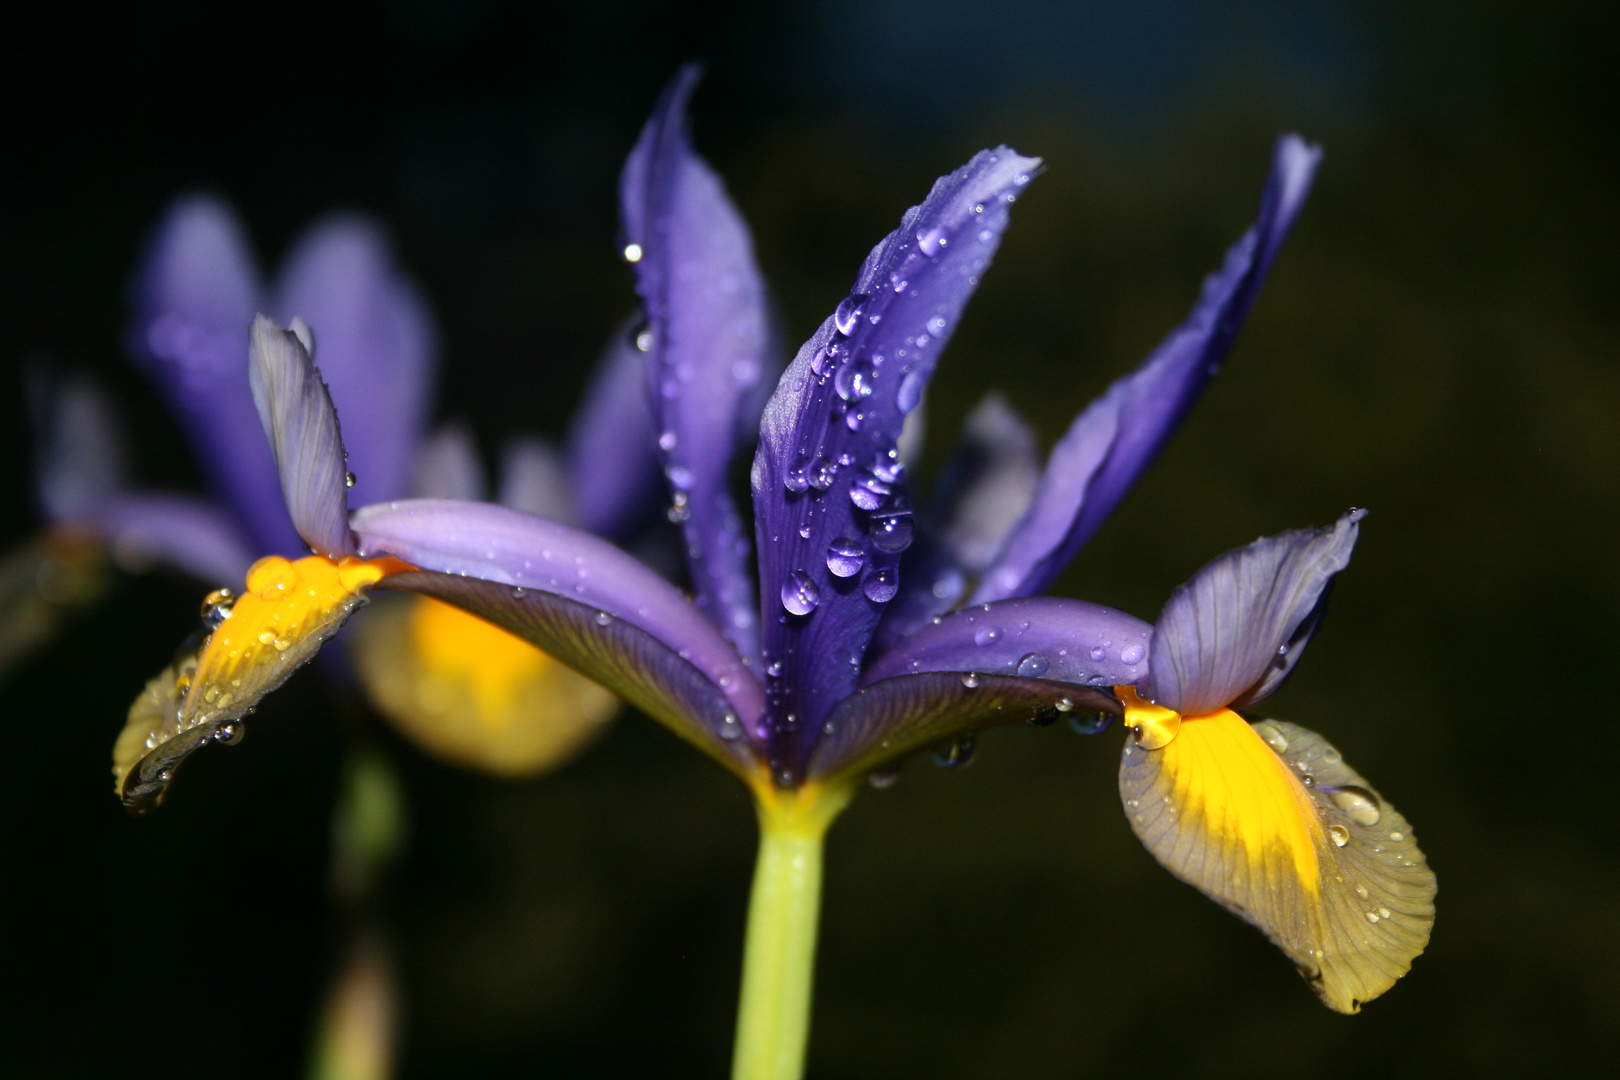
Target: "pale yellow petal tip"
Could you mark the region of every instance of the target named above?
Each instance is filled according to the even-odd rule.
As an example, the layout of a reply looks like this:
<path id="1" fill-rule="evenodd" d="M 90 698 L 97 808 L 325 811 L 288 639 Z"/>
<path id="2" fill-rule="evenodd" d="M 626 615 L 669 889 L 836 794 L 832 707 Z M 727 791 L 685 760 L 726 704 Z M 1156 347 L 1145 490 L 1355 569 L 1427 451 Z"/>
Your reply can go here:
<path id="1" fill-rule="evenodd" d="M 399 1012 L 398 980 L 385 949 L 372 938 L 361 937 L 330 990 L 321 1013 L 309 1075 L 314 1080 L 386 1080 L 394 1074 Z"/>
<path id="2" fill-rule="evenodd" d="M 423 749 L 450 762 L 509 777 L 531 775 L 561 764 L 602 732 L 618 706 L 613 694 L 512 634 L 448 604 L 417 595 L 380 602 L 357 626 L 355 655 L 363 686 L 378 709 Z"/>
<path id="3" fill-rule="evenodd" d="M 259 560 L 248 572 L 245 593 L 238 599 L 223 589 L 211 594 L 204 604 L 205 634 L 183 645 L 174 663 L 153 679 L 133 704 L 114 751 L 115 790 L 130 810 L 141 813 L 159 804 L 175 771 L 186 756 L 210 741 L 233 742 L 242 737 L 242 718 L 312 656 L 366 600 L 365 591 L 384 576 L 410 567 L 391 558 L 369 561 L 350 558 L 335 561 L 314 555 L 294 561 L 274 556 Z"/>
<path id="4" fill-rule="evenodd" d="M 1426 946 L 1433 923 L 1436 884 L 1404 818 L 1342 760 L 1340 753 L 1314 732 L 1281 721 L 1267 720 L 1251 725 L 1226 709 L 1204 717 L 1186 717 L 1175 740 L 1155 751 L 1127 742 L 1120 771 L 1121 795 L 1133 830 L 1159 861 L 1171 871 L 1260 928 L 1291 958 L 1326 1005 L 1349 1014 L 1392 987 Z"/>

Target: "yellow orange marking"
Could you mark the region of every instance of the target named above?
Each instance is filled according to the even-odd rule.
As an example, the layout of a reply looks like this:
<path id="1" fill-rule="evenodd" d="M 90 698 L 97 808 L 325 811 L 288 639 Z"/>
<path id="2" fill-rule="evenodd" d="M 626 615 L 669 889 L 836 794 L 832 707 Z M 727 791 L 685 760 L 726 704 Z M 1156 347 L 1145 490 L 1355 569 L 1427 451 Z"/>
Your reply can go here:
<path id="1" fill-rule="evenodd" d="M 422 597 L 413 604 L 408 628 L 409 640 L 427 674 L 464 683 L 476 703 L 484 727 L 492 732 L 505 727 L 514 714 L 513 706 L 523 688 L 540 678 L 548 666 L 557 664 L 551 657 L 515 635 L 449 604 Z"/>
<path id="2" fill-rule="evenodd" d="M 1139 745 L 1148 750 L 1157 750 L 1169 744 L 1176 738 L 1181 726 L 1182 716 L 1175 711 L 1140 698 L 1132 687 L 1115 687 L 1115 692 L 1125 707 L 1124 725 L 1131 730 Z"/>

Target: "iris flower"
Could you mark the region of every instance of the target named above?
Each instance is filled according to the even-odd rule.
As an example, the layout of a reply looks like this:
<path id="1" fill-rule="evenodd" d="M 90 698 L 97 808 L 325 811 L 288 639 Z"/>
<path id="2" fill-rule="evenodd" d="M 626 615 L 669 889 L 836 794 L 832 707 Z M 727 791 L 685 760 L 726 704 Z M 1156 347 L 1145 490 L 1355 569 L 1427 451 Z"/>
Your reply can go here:
<path id="1" fill-rule="evenodd" d="M 195 655 L 152 681 L 134 711 L 155 737 L 125 790 L 161 788 L 184 753 L 227 729 L 379 587 L 435 596 L 506 628 L 609 687 L 732 771 L 752 791 L 762 834 L 750 910 L 733 1076 L 798 1077 L 805 1053 L 824 832 L 865 780 L 924 747 L 959 746 L 985 727 L 1078 712 L 1118 715 L 1143 738 L 1128 744 L 1121 783 L 1134 828 L 1169 868 L 1263 926 L 1341 1009 L 1383 990 L 1421 945 L 1422 882 L 1393 892 L 1394 856 L 1346 865 L 1390 822 L 1389 849 L 1422 870 L 1402 823 L 1312 735 L 1279 722 L 1253 731 L 1226 708 L 1263 698 L 1291 668 L 1355 526 L 1270 540 L 1216 562 L 1173 598 L 1156 628 L 1127 614 L 1080 601 L 1040 596 L 1160 449 L 1222 361 L 1306 195 L 1319 153 L 1291 135 L 1278 142 L 1258 221 L 1233 247 L 1188 316 L 1144 363 L 1087 408 L 1053 450 L 1021 513 L 989 521 L 973 508 L 997 505 L 985 478 L 1026 475 L 1019 424 L 994 403 L 977 413 L 957 478 L 934 511 L 936 540 L 919 520 L 897 443 L 1040 161 L 999 146 L 944 177 L 864 261 L 852 290 L 788 365 L 763 411 L 750 473 L 754 527 L 745 525 L 727 472 L 764 332 L 764 297 L 746 229 L 715 173 L 692 151 L 684 108 L 697 76 L 686 69 L 665 93 L 631 154 L 620 181 L 625 243 L 648 319 L 648 385 L 661 461 L 686 546 L 691 598 L 623 551 L 588 533 L 500 506 L 448 500 L 399 500 L 348 510 L 336 412 L 302 340 L 261 316 L 254 325 L 250 360 L 255 394 L 295 526 L 315 555 L 257 562 L 231 615 Z M 1377 904 L 1377 940 L 1352 939 L 1339 918 L 1358 886 Z M 1378 805 L 1378 819 L 1337 846 L 1343 815 L 1373 817 L 1356 799 Z M 1379 973 L 1341 953 L 1392 948 Z"/>

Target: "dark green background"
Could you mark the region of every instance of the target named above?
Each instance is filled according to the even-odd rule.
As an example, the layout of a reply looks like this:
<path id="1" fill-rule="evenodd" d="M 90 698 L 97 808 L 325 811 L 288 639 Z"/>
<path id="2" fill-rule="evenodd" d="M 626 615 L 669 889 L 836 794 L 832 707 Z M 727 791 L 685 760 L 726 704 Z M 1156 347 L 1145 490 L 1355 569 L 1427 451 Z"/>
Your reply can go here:
<path id="1" fill-rule="evenodd" d="M 1411 819 L 1441 881 L 1435 938 L 1408 978 L 1353 1019 L 1328 1013 L 1262 937 L 1161 871 L 1130 836 L 1113 788 L 1120 738 L 1018 728 L 986 738 L 966 772 L 912 762 L 894 790 L 864 794 L 831 834 L 810 1077 L 1574 1075 L 1599 1072 L 1620 1014 L 1620 828 L 1612 808 L 1620 459 L 1613 5 L 1484 3 L 804 4 L 697 9 L 619 3 L 576 8 L 399 0 L 367 6 L 147 4 L 100 21 L 56 7 L 8 49 L 0 189 L 1 541 L 19 542 L 33 527 L 18 366 L 39 352 L 107 379 L 125 406 L 143 479 L 194 484 L 180 439 L 119 348 L 124 288 L 142 237 L 175 191 L 202 184 L 232 197 L 268 257 L 329 206 L 358 206 L 384 217 L 443 320 L 443 416 L 470 417 L 488 449 L 519 428 L 559 433 L 599 342 L 633 302 L 615 247 L 615 173 L 659 87 L 682 58 L 708 60 L 695 133 L 746 214 L 794 344 L 834 307 L 864 254 L 941 173 L 1000 140 L 1047 159 L 944 363 L 930 402 L 933 460 L 978 394 L 999 386 L 1048 439 L 1174 324 L 1253 212 L 1273 136 L 1296 128 L 1328 148 L 1316 192 L 1224 372 L 1176 440 L 1057 589 L 1153 617 L 1169 590 L 1214 554 L 1263 534 L 1370 507 L 1360 547 L 1309 658 L 1270 711 L 1322 731 Z M 0 692 L 4 736 L 4 1069 L 15 1075 L 282 1077 L 295 1074 L 338 937 L 324 882 L 342 727 L 320 681 L 305 675 L 264 705 L 242 747 L 199 757 L 155 817 L 128 820 L 107 790 L 108 749 L 130 699 L 193 623 L 198 584 L 156 575 L 124 582 Z M 444 768 L 383 735 L 405 774 L 415 823 L 392 903 L 408 1007 L 404 1076 L 724 1076 L 754 829 L 742 787 L 642 718 L 627 716 L 608 740 L 551 778 L 505 785 Z"/>

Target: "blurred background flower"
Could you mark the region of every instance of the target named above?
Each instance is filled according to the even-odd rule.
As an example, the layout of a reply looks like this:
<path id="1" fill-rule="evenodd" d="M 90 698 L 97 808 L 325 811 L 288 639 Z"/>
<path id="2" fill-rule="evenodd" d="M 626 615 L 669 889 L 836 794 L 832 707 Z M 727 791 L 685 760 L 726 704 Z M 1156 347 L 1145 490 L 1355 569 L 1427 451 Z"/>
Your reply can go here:
<path id="1" fill-rule="evenodd" d="M 42 350 L 112 387 L 144 480 L 202 487 L 158 399 L 121 358 L 122 289 L 146 231 L 178 189 L 229 191 L 268 256 L 282 256 L 302 223 L 338 203 L 381 217 L 441 317 L 445 416 L 465 416 L 488 449 L 522 429 L 561 435 L 600 343 L 634 295 L 615 242 L 615 176 L 651 102 L 681 59 L 707 59 L 710 79 L 695 109 L 708 156 L 741 206 L 794 343 L 835 306 L 865 250 L 930 181 L 982 146 L 1003 142 L 1048 161 L 930 392 L 930 419 L 953 431 L 991 376 L 1046 442 L 1185 311 L 1210 260 L 1246 222 L 1265 151 L 1280 130 L 1298 130 L 1327 150 L 1311 205 L 1223 373 L 1179 435 L 1054 590 L 1145 613 L 1214 552 L 1361 504 L 1373 510 L 1323 648 L 1266 710 L 1324 731 L 1415 822 L 1443 880 L 1436 937 L 1407 980 L 1355 1021 L 1321 1011 L 1261 937 L 1155 867 L 1118 812 L 1113 748 L 1050 729 L 986 738 L 968 771 L 909 764 L 894 789 L 858 801 L 832 834 L 811 1076 L 1107 1076 L 1142 1064 L 1141 1002 L 1178 986 L 1177 1039 L 1154 1041 L 1154 1071 L 1192 1076 L 1294 1069 L 1391 1076 L 1596 1071 L 1620 995 L 1620 837 L 1600 769 L 1620 740 L 1601 712 L 1620 639 L 1620 582 L 1608 554 L 1620 520 L 1620 353 L 1610 309 L 1617 282 L 1614 9 L 1593 4 L 1103 3 L 900 3 L 553 6 L 412 0 L 240 10 L 176 0 L 46 28 L 6 71 L 8 163 L 0 171 L 0 313 L 6 546 L 33 529 L 20 367 Z M 191 627 L 197 587 L 153 576 L 124 582 L 98 612 L 0 689 L 12 730 L 51 741 L 13 750 L 3 847 L 14 874 L 8 971 L 23 991 L 7 1063 L 20 1072 L 285 1076 L 297 1071 L 340 945 L 326 912 L 328 817 L 341 760 L 319 681 L 297 678 L 255 718 L 280 730 L 236 747 L 228 767 L 189 770 L 186 798 L 135 824 L 105 794 L 105 749 L 137 687 Z M 398 868 L 396 966 L 405 987 L 405 1075 L 722 1073 L 728 1052 L 753 836 L 738 786 L 643 720 L 543 782 L 501 786 L 398 749 L 413 794 L 412 841 Z M 1555 724 L 1525 700 L 1525 686 L 1557 695 Z"/>

